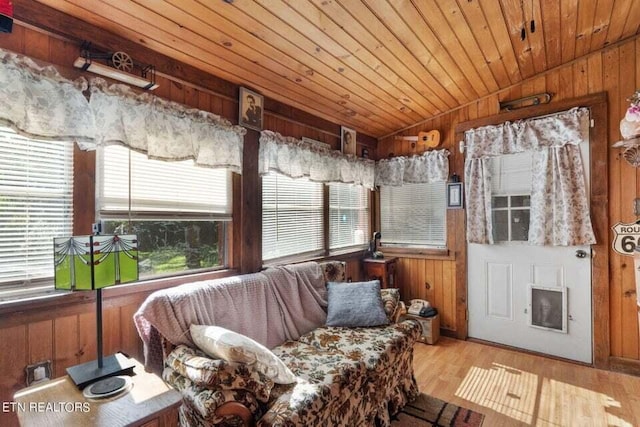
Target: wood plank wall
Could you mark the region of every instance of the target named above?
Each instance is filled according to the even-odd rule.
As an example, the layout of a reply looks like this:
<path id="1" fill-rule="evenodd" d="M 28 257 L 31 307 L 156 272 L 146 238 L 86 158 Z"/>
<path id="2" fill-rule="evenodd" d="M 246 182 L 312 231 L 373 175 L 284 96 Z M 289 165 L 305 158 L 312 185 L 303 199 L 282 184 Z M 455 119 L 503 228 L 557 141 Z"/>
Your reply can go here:
<path id="1" fill-rule="evenodd" d="M 45 360 L 52 360 L 53 377 L 64 376 L 66 367 L 96 359 L 95 322 L 95 304 L 89 295 L 74 300 L 54 309 L 27 308 L 10 314 L 0 313 L 0 402 L 9 402 L 16 391 L 25 387 L 25 366 Z M 110 296 L 112 289 L 105 291 L 104 312 L 104 355 L 122 351 L 143 361 L 142 345 L 131 317 L 151 291 L 146 289 L 118 296 Z M 55 65 L 66 76 L 72 78 L 81 74 L 70 66 L 79 53 L 78 45 L 27 27 L 14 24 L 13 33 L 0 35 L 0 47 Z M 159 87 L 153 94 L 222 116 L 237 123 L 237 100 L 160 76 L 157 76 Z M 273 113 L 265 112 L 264 127 L 282 134 L 299 138 L 305 136 L 327 143 L 337 150 L 340 145 L 339 134 L 327 130 L 325 126 L 306 125 L 300 121 L 286 117 L 290 112 L 285 109 Z M 355 281 L 361 278 L 361 263 L 359 258 L 347 259 L 347 275 Z M 17 425 L 17 419 L 13 414 L 0 412 L 0 425 L 7 426 Z M 88 162 L 86 170 L 93 170 L 94 155 L 83 155 L 83 161 Z M 372 148 L 370 136 L 363 142 L 359 140 L 360 149 L 365 146 Z M 298 116 L 308 121 L 304 114 L 297 112 Z"/>
<path id="2" fill-rule="evenodd" d="M 608 223 L 610 227 L 618 222 L 634 222 L 633 201 L 637 196 L 640 185 L 640 173 L 621 158 L 621 150 L 609 147 L 621 138 L 618 125 L 629 104 L 626 99 L 640 86 L 640 39 L 637 37 L 631 40 L 578 59 L 566 65 L 529 79 L 508 89 L 403 131 L 401 135 L 417 135 L 418 131 L 439 130 L 443 139 L 442 147 L 449 149 L 451 153 L 451 172 L 463 176 L 463 160 L 458 148 L 454 133 L 455 125 L 466 121 L 495 115 L 499 113 L 499 101 L 514 99 L 543 92 L 554 93 L 552 103 L 604 91 L 608 98 L 608 178 L 609 202 Z M 610 343 L 613 365 L 633 365 L 637 373 L 638 364 L 628 362 L 640 360 L 640 344 L 639 340 L 633 262 L 631 258 L 618 255 L 610 249 L 610 275 L 609 279 L 610 299 Z M 420 262 L 404 256 L 400 261 L 399 275 L 410 298 L 425 295 L 423 278 L 431 261 L 427 258 Z M 437 289 L 432 298 L 450 328 L 456 317 L 447 301 L 456 300 L 456 275 L 466 273 L 453 271 L 453 281 L 443 274 L 440 282 L 431 284 Z M 380 140 L 376 152 L 376 158 L 384 158 L 391 155 L 410 155 L 424 151 L 407 141 L 399 141 L 389 137 Z M 449 249 L 458 254 L 465 242 L 456 225 L 456 235 Z M 608 243 L 612 241 L 612 235 L 609 229 Z"/>
<path id="3" fill-rule="evenodd" d="M 455 261 L 448 260 L 399 257 L 397 279 L 403 301 L 407 302 L 415 298 L 425 299 L 438 309 L 440 316 L 440 324 L 441 328 L 452 332 L 456 331 L 455 283 L 455 274 L 456 268 Z"/>

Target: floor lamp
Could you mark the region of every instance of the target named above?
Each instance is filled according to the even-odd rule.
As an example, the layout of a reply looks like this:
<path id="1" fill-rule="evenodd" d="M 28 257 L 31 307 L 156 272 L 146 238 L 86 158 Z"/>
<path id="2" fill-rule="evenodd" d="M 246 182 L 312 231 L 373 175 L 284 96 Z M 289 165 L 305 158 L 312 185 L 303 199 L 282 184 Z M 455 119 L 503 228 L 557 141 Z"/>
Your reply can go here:
<path id="1" fill-rule="evenodd" d="M 136 235 L 89 235 L 54 239 L 54 254 L 55 288 L 73 291 L 96 291 L 96 312 L 97 360 L 92 361 L 67 368 L 67 373 L 78 387 L 82 389 L 91 384 L 91 390 L 87 390 L 93 397 L 110 396 L 126 387 L 126 379 L 110 378 L 117 375 L 133 374 L 134 363 L 129 359 L 120 353 L 103 357 L 102 316 L 102 290 L 107 287 L 138 280 L 138 241 Z"/>

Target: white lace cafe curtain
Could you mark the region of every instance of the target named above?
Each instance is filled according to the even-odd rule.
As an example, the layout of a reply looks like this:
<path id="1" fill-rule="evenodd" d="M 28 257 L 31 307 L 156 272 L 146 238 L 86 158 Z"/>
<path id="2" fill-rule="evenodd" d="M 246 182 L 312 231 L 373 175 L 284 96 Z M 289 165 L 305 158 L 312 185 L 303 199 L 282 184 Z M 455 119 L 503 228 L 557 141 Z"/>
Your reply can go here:
<path id="1" fill-rule="evenodd" d="M 163 160 L 180 160 L 193 159 L 198 166 L 223 167 L 241 173 L 244 135 L 247 131 L 214 114 L 195 109 L 145 93 L 139 95 L 124 85 L 108 85 L 104 79 L 94 78 L 89 83 L 83 78 L 71 81 L 61 76 L 53 66 L 41 67 L 29 58 L 0 49 L 0 124 L 11 128 L 27 137 L 77 142 L 82 150 L 91 150 L 101 145 L 120 144 L 146 154 L 151 158 Z M 91 92 L 90 102 L 83 93 L 89 85 Z"/>
<path id="2" fill-rule="evenodd" d="M 424 154 L 407 157 L 401 156 L 388 159 L 383 159 L 376 162 L 375 171 L 375 182 L 376 186 L 401 186 L 405 183 L 429 183 L 448 180 L 449 172 L 448 150 L 427 151 Z"/>
<path id="3" fill-rule="evenodd" d="M 241 174 L 244 135 L 247 131 L 242 127 L 232 125 L 229 121 L 214 114 L 162 99 L 147 93 L 137 94 L 127 86 L 119 84 L 110 85 L 102 78 L 93 78 L 90 82 L 91 95 L 90 106 L 95 118 L 96 134 L 96 145 L 120 144 L 139 152 L 146 153 L 149 158 L 161 160 L 182 160 L 193 159 L 198 166 L 225 168 Z"/>
<path id="4" fill-rule="evenodd" d="M 490 157 L 527 151 L 533 151 L 529 237 L 529 244 L 537 245 L 567 246 L 592 244 L 596 242 L 592 228 L 587 200 L 584 173 L 580 152 L 579 144 L 588 138 L 589 111 L 585 108 L 575 108 L 556 115 L 515 122 L 506 122 L 497 126 L 488 126 L 470 130 L 465 133 L 467 152 L 465 163 L 465 173 L 467 208 L 467 239 L 470 243 L 493 244 L 491 217 L 491 177 L 488 162 Z"/>
<path id="5" fill-rule="evenodd" d="M 31 138 L 76 141 L 81 148 L 92 147 L 95 133 L 94 120 L 83 92 L 87 87 L 87 81 L 83 78 L 71 81 L 63 77 L 51 66 L 41 67 L 29 58 L 0 49 L 0 124 L 13 129 L 17 132 Z"/>
<path id="6" fill-rule="evenodd" d="M 307 177 L 312 181 L 327 183 L 333 182 L 350 183 L 363 186 L 370 189 L 374 187 L 374 161 L 360 158 L 352 155 L 344 155 L 337 151 L 317 147 L 292 137 L 286 137 L 271 131 L 262 131 L 260 136 L 259 159 L 259 174 L 264 175 L 273 171 L 292 178 Z"/>

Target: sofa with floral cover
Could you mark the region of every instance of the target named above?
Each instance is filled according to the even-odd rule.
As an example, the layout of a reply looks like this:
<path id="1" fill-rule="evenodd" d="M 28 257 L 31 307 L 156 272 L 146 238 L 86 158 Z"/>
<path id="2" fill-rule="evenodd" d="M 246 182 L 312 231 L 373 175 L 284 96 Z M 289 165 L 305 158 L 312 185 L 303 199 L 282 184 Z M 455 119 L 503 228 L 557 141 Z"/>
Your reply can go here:
<path id="1" fill-rule="evenodd" d="M 388 325 L 369 327 L 326 327 L 322 321 L 312 325 L 303 322 L 307 329 L 294 339 L 287 339 L 270 349 L 296 375 L 296 383 L 279 385 L 251 365 L 212 358 L 193 345 L 177 344 L 147 323 L 151 331 L 145 337 L 160 337 L 163 342 L 163 378 L 183 394 L 183 404 L 179 411 L 182 426 L 226 426 L 247 425 L 270 426 L 389 426 L 391 417 L 418 394 L 412 366 L 413 346 L 420 334 L 418 322 L 409 321 L 397 322 L 400 312 L 399 294 L 397 289 L 381 289 L 384 310 L 390 321 Z M 338 261 L 320 264 L 310 263 L 287 270 L 295 280 L 304 281 L 303 277 L 313 277 L 318 290 L 322 289 L 326 283 L 344 281 L 344 264 Z M 146 314 L 153 319 L 146 302 L 136 315 L 136 323 L 140 332 L 144 323 L 139 320 Z M 268 276 L 282 274 L 268 269 L 264 273 Z M 142 333 L 146 352 L 155 350 L 147 348 L 148 343 Z M 192 292 L 198 293 L 203 285 L 197 285 Z M 305 300 L 306 309 L 312 310 L 309 300 Z M 227 315 L 214 322 L 224 323 Z M 225 324 L 221 325 L 233 329 L 233 325 Z M 185 300 L 182 292 L 179 301 Z M 153 358 L 146 353 L 147 361 Z"/>

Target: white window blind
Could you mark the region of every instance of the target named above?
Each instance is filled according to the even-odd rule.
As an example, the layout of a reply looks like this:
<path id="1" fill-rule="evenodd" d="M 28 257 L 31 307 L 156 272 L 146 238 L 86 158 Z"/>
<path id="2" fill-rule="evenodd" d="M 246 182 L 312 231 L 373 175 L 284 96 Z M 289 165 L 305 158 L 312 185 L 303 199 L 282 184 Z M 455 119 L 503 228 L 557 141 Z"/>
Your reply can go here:
<path id="1" fill-rule="evenodd" d="M 365 244 L 369 235 L 369 192 L 365 187 L 341 183 L 329 184 L 329 213 L 330 235 L 330 249 L 336 249 Z"/>
<path id="2" fill-rule="evenodd" d="M 530 194 L 532 171 L 532 151 L 498 156 L 489 159 L 489 163 L 491 174 L 492 194 Z"/>
<path id="3" fill-rule="evenodd" d="M 399 187 L 382 186 L 380 191 L 381 221 L 381 243 L 390 246 L 427 246 L 446 247 L 446 183 L 442 182 L 435 183 L 405 184 Z"/>
<path id="4" fill-rule="evenodd" d="M 186 218 L 192 217 L 197 218 L 208 217 L 226 220 L 231 220 L 231 183 L 230 172 L 225 169 L 213 169 L 195 166 L 193 161 L 168 162 L 148 159 L 146 155 L 132 151 L 125 147 L 113 145 L 100 150 L 99 205 L 101 216 L 129 214 L 129 191 L 131 195 L 131 214 L 132 218 L 167 216 Z"/>
<path id="5" fill-rule="evenodd" d="M 11 283 L 19 284 L 33 280 L 53 277 L 53 237 L 70 236 L 72 232 L 73 160 L 73 144 L 68 142 L 32 140 L 18 135 L 13 131 L 6 128 L 0 128 L 0 285 Z"/>
<path id="6" fill-rule="evenodd" d="M 292 179 L 273 172 L 264 176 L 262 180 L 263 209 L 262 230 L 262 251 L 263 261 L 299 254 L 323 250 L 323 184 L 311 182 L 304 178 Z"/>

